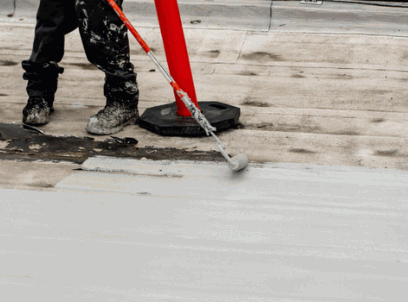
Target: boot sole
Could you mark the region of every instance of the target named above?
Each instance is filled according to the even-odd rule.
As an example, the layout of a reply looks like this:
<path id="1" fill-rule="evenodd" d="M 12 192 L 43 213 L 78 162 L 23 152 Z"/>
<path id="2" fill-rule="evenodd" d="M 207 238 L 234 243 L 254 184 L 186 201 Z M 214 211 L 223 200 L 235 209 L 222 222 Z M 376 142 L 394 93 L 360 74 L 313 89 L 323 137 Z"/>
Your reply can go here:
<path id="1" fill-rule="evenodd" d="M 100 128 L 94 128 L 91 126 L 89 126 L 89 122 L 86 130 L 91 134 L 101 135 L 105 135 L 114 134 L 120 132 L 124 128 L 129 125 L 134 124 L 138 121 L 138 117 L 133 117 L 123 124 L 119 126 L 115 127 L 102 129 Z"/>
<path id="2" fill-rule="evenodd" d="M 38 126 L 48 124 L 50 120 L 49 116 L 34 116 L 36 117 L 31 117 L 23 118 L 22 122 L 28 125 Z"/>
<path id="3" fill-rule="evenodd" d="M 49 113 L 48 114 L 43 112 L 40 114 L 36 116 L 30 116 L 30 115 L 26 117 L 23 116 L 22 122 L 25 124 L 35 126 L 39 126 L 44 125 L 50 122 L 50 115 L 55 111 L 53 110 L 55 109 L 51 108 Z"/>

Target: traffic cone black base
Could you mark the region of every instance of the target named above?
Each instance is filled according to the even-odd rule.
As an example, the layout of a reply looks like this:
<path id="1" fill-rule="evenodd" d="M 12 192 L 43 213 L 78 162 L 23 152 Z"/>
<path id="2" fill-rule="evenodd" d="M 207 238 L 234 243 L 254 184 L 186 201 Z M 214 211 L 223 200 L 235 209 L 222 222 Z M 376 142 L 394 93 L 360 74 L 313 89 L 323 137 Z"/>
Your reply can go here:
<path id="1" fill-rule="evenodd" d="M 165 136 L 193 137 L 206 136 L 205 132 L 193 117 L 184 117 L 177 115 L 177 110 L 176 103 L 147 108 L 139 120 L 139 126 L 160 135 Z M 240 116 L 240 108 L 217 102 L 198 102 L 201 111 L 212 126 L 216 127 L 218 132 L 224 131 L 233 127 L 237 124 Z"/>

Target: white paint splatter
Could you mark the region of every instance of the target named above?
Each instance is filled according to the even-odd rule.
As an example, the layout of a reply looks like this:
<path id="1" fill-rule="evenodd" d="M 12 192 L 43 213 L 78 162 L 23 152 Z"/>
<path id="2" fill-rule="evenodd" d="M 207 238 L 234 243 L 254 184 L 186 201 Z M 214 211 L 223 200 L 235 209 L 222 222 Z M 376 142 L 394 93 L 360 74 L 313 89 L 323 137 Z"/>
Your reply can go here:
<path id="1" fill-rule="evenodd" d="M 85 32 L 88 30 L 88 24 L 87 19 L 83 19 L 82 23 L 83 29 Z"/>
<path id="2" fill-rule="evenodd" d="M 112 22 L 110 25 L 110 29 L 111 31 L 115 31 L 119 32 L 120 29 L 114 24 Z"/>

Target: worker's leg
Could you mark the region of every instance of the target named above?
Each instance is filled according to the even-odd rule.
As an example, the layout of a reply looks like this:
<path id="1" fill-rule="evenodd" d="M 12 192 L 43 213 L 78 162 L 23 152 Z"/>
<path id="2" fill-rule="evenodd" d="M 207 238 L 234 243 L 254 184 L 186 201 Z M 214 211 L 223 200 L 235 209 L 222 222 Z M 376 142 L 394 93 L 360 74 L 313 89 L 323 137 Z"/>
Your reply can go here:
<path id="1" fill-rule="evenodd" d="M 29 59 L 22 62 L 22 66 L 25 71 L 23 78 L 29 81 L 26 88 L 29 98 L 27 104 L 23 111 L 23 122 L 30 124 L 39 125 L 49 122 L 49 115 L 53 110 L 54 95 L 57 89 L 58 75 L 64 71 L 58 64 L 62 59 L 64 52 L 64 35 L 74 30 L 77 26 L 77 20 L 75 10 L 75 0 L 41 0 L 37 14 L 37 20 L 32 53 Z"/>
<path id="2" fill-rule="evenodd" d="M 127 31 L 126 27 L 110 6 L 105 0 L 76 0 L 76 7 L 79 29 L 86 54 L 89 61 L 106 74 L 105 80 L 104 91 L 106 99 L 106 107 L 90 118 L 87 129 L 90 133 L 99 134 L 110 134 L 118 132 L 125 126 L 136 122 L 138 118 L 138 112 L 137 108 L 139 93 L 133 66 L 130 62 L 129 45 Z M 123 0 L 118 0 L 119 7 L 122 5 Z"/>

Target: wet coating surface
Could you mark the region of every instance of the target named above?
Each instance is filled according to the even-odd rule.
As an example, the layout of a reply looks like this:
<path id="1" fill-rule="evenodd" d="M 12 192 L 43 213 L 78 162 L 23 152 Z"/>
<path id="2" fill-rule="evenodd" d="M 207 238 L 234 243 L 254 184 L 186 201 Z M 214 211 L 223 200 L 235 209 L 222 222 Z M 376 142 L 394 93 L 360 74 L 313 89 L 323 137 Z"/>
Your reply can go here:
<path id="1" fill-rule="evenodd" d="M 0 159 L 30 161 L 67 161 L 81 164 L 90 157 L 97 156 L 108 156 L 134 158 L 143 158 L 155 160 L 161 160 L 165 159 L 174 160 L 193 160 L 216 161 L 223 161 L 223 157 L 214 151 L 209 152 L 201 151 L 187 151 L 182 149 L 170 148 L 155 148 L 153 147 L 137 148 L 137 139 L 128 137 L 122 138 L 107 136 L 106 141 L 96 141 L 91 137 L 57 136 L 44 135 L 25 129 L 22 125 L 14 124 L 0 124 Z"/>
<path id="2" fill-rule="evenodd" d="M 4 190 L 0 187 L 0 233 L 4 258 L 0 256 L 0 293 L 17 301 L 29 301 L 32 296 L 40 296 L 43 301 L 133 301 L 166 302 L 183 301 L 240 302 L 244 301 L 327 302 L 373 301 L 404 302 L 407 295 L 408 243 L 407 232 L 408 222 L 406 197 L 407 191 L 407 172 L 349 167 L 330 167 L 317 165 L 276 164 L 252 165 L 238 173 L 232 173 L 224 164 L 93 158 L 82 164 L 83 171 L 75 171 L 51 188 L 43 191 Z M 48 186 L 45 181 L 35 186 Z"/>

